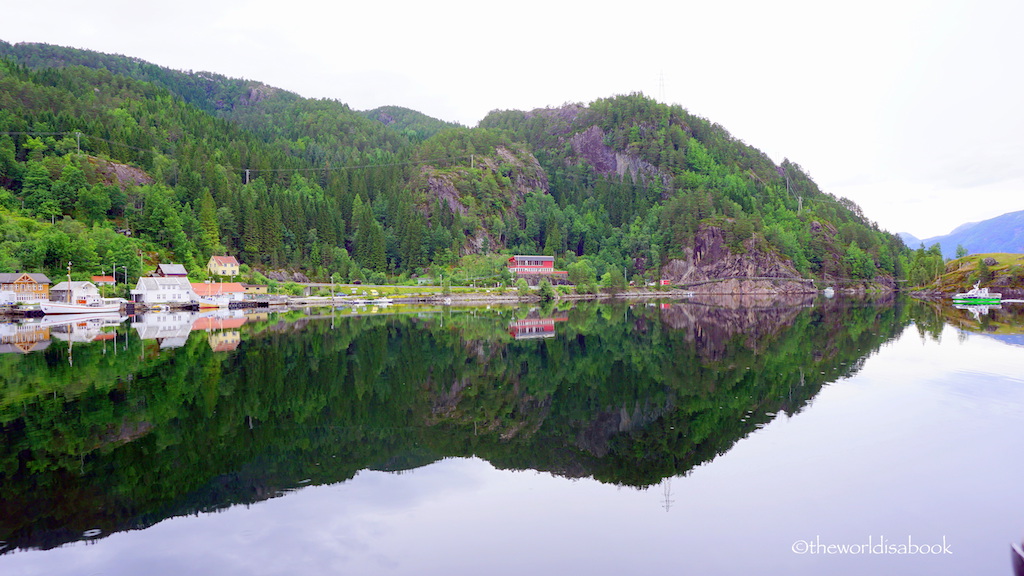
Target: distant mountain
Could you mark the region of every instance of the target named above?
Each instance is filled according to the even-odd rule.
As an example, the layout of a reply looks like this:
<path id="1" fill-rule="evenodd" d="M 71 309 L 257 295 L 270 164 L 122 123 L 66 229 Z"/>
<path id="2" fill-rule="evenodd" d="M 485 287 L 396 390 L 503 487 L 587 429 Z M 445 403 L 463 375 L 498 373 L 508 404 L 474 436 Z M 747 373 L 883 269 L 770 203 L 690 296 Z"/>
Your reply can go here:
<path id="1" fill-rule="evenodd" d="M 912 234 L 905 232 L 901 232 L 897 234 L 903 241 L 906 246 L 913 249 L 918 247 L 922 242 L 922 240 Z"/>
<path id="2" fill-rule="evenodd" d="M 980 222 L 962 224 L 946 235 L 920 240 L 907 233 L 901 233 L 900 236 L 908 247 L 914 248 L 923 243 L 927 247 L 939 243 L 944 257 L 949 258 L 955 257 L 957 246 L 963 246 L 969 254 L 984 253 L 1024 253 L 1024 210 L 1005 214 L 991 219 Z"/>

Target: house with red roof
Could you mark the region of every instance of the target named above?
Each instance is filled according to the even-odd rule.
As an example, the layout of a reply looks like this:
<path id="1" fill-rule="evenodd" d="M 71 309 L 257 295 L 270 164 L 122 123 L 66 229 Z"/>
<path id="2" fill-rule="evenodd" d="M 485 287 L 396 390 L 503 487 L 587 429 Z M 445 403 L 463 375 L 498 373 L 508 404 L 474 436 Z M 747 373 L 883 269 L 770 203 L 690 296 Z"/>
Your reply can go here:
<path id="1" fill-rule="evenodd" d="M 192 290 L 198 297 L 201 305 L 204 303 L 214 303 L 226 305 L 232 302 L 243 300 L 245 295 L 245 289 L 241 283 L 236 282 L 228 283 L 206 282 L 204 283 L 191 283 Z"/>

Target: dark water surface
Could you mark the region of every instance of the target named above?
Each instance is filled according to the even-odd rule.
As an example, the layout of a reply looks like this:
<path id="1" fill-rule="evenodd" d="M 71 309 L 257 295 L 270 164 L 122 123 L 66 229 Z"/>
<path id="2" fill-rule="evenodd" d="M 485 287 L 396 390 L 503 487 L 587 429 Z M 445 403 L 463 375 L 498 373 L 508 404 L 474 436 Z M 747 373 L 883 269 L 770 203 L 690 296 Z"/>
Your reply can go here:
<path id="1" fill-rule="evenodd" d="M 179 314 L 0 326 L 0 541 L 1 574 L 798 574 L 1010 574 L 1009 543 L 1024 537 L 1024 359 L 1022 306 L 976 313 L 914 302 L 723 300 L 694 303 L 488 309 L 320 311 L 216 316 Z"/>

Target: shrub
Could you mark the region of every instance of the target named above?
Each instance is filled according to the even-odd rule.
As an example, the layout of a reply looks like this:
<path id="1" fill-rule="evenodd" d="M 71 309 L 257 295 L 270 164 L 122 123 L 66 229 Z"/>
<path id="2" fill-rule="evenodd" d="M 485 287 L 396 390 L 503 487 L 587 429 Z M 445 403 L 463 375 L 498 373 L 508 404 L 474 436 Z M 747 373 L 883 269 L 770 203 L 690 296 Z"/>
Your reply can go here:
<path id="1" fill-rule="evenodd" d="M 539 288 L 539 294 L 543 301 L 549 301 L 553 300 L 557 298 L 557 294 L 554 289 L 550 282 L 546 278 L 541 281 Z"/>

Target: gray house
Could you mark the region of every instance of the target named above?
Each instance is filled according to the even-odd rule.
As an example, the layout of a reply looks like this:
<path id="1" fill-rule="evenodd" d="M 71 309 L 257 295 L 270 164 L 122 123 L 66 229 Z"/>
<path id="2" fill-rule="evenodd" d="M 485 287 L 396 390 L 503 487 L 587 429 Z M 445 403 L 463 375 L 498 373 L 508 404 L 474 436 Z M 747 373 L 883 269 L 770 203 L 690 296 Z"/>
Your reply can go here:
<path id="1" fill-rule="evenodd" d="M 71 281 L 69 286 L 69 281 L 63 281 L 53 286 L 50 290 L 49 300 L 56 302 L 66 302 L 86 304 L 98 303 L 102 299 L 98 289 L 93 283 L 86 281 Z"/>

